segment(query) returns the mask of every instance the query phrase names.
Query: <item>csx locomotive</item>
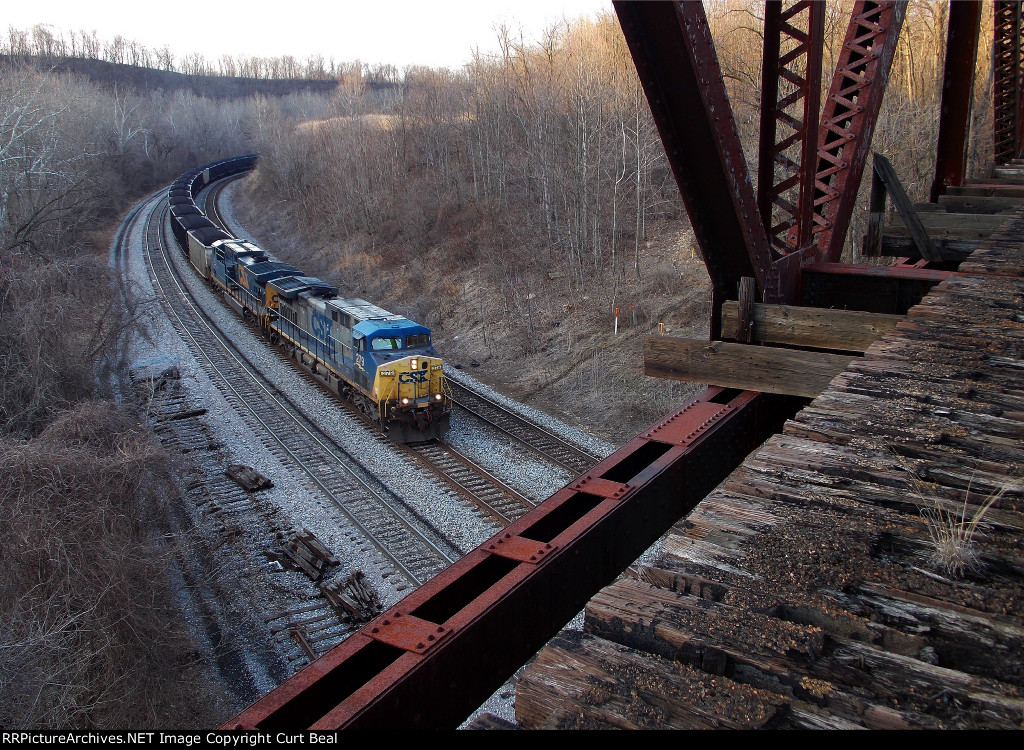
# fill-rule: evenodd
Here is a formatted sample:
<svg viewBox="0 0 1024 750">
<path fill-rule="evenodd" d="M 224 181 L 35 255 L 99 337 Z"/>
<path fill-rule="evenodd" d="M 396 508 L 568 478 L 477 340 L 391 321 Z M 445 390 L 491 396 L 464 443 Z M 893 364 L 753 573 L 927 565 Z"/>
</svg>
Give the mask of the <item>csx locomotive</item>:
<svg viewBox="0 0 1024 750">
<path fill-rule="evenodd" d="M 396 442 L 418 442 L 440 437 L 450 429 L 451 398 L 447 391 L 441 361 L 431 344 L 430 329 L 360 299 L 339 298 L 336 287 L 320 279 L 307 276 L 291 265 L 271 260 L 267 253 L 249 241 L 235 238 L 213 224 L 195 204 L 195 196 L 211 182 L 252 169 L 257 156 L 253 154 L 204 165 L 181 176 L 171 187 L 168 195 L 173 233 L 180 248 L 196 271 L 219 291 L 227 305 L 255 325 L 275 344 L 283 346 L 294 360 L 327 387 L 353 403 Z"/>
</svg>

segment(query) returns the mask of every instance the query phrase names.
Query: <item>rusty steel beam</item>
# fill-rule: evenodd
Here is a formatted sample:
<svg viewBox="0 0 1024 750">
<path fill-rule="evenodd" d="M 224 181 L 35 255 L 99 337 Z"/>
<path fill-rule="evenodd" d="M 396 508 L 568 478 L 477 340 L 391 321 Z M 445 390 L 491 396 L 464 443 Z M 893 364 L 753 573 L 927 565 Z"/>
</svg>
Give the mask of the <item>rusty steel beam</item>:
<svg viewBox="0 0 1024 750">
<path fill-rule="evenodd" d="M 1022 51 L 1021 36 L 1024 30 L 1020 0 L 996 0 L 994 7 L 994 37 L 993 41 L 994 71 L 993 101 L 994 157 L 996 165 L 1006 164 L 1012 159 L 1019 157 L 1021 144 L 1021 79 Z"/>
<path fill-rule="evenodd" d="M 655 425 L 427 583 L 224 725 L 222 729 L 450 729 L 458 726 L 610 582 L 733 470 L 757 445 L 780 428 L 807 400 L 713 387 Z"/>
<path fill-rule="evenodd" d="M 930 269 L 917 264 L 885 266 L 865 265 L 825 262 L 811 262 L 802 268 L 802 302 L 803 306 L 853 310 L 873 313 L 906 314 L 909 309 L 920 302 L 930 289 L 955 272 Z"/>
<path fill-rule="evenodd" d="M 974 74 L 976 66 L 982 7 L 980 2 L 955 2 L 951 0 L 949 14 L 936 155 L 936 166 L 929 199 L 934 204 L 949 186 L 961 186 L 965 176 L 973 94 Z"/>
<path fill-rule="evenodd" d="M 873 134 L 906 10 L 906 0 L 858 0 L 855 4 L 828 95 L 824 104 L 819 131 L 814 205 L 817 261 L 839 261 Z"/>
<path fill-rule="evenodd" d="M 765 10 L 758 171 L 758 207 L 773 253 L 783 255 L 812 243 L 813 209 L 812 200 L 815 175 L 825 16 L 825 3 L 806 0 L 785 3 L 780 0 L 767 0 Z"/>
<path fill-rule="evenodd" d="M 713 286 L 711 337 L 719 337 L 721 302 L 736 298 L 739 279 L 753 276 L 760 291 L 766 287 L 772 260 L 735 122 L 702 3 L 694 2 L 617 2 L 613 4 L 664 145 Z"/>
</svg>

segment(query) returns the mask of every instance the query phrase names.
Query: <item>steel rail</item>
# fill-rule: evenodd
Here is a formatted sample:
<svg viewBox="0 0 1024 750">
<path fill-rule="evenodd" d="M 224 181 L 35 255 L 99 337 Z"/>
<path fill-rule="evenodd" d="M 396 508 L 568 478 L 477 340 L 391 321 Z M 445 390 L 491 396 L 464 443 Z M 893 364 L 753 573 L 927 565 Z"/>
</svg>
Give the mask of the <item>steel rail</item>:
<svg viewBox="0 0 1024 750">
<path fill-rule="evenodd" d="M 294 426 L 316 444 L 346 472 L 355 485 L 373 498 L 435 555 L 448 565 L 456 559 L 444 552 L 406 520 L 403 514 L 358 476 L 343 458 L 296 416 L 292 408 L 287 408 L 282 398 L 260 381 L 261 375 L 253 370 L 250 364 L 236 354 L 233 347 L 216 325 L 212 324 L 181 283 L 168 257 L 166 245 L 161 241 L 157 230 L 157 243 L 170 278 L 177 290 L 177 294 L 196 318 L 196 322 L 204 327 L 219 345 L 224 354 L 250 377 L 251 382 L 286 413 Z M 186 322 L 170 303 L 168 291 L 158 277 L 151 253 L 151 247 L 147 247 L 147 258 L 153 279 L 167 300 L 170 311 L 179 324 L 180 329 L 207 361 L 224 383 L 266 432 L 311 479 L 342 511 L 359 531 L 414 585 L 419 586 L 430 577 L 416 574 L 405 565 L 400 558 L 388 549 L 387 543 L 378 538 L 344 501 L 328 488 L 321 479 L 281 438 L 248 402 L 214 360 L 207 350 L 190 331 Z"/>
<path fill-rule="evenodd" d="M 479 418 L 550 461 L 576 474 L 584 472 L 600 459 L 584 449 L 574 445 L 550 431 L 501 405 L 497 402 L 461 383 L 447 378 L 448 387 L 453 391 L 452 401 L 461 408 Z M 508 421 L 510 425 L 504 426 L 466 402 L 466 395 L 481 402 L 498 413 L 499 417 Z M 556 449 L 563 452 L 563 457 L 555 456 L 550 450 L 530 439 L 529 435 L 538 435 L 553 444 Z M 462 394 L 462 398 L 455 393 Z"/>
<path fill-rule="evenodd" d="M 799 399 L 711 387 L 680 410 L 673 413 L 487 541 L 227 723 L 223 729 L 371 729 L 375 730 L 455 728 L 579 611 L 600 588 L 608 584 L 723 479 L 743 458 L 806 402 Z"/>
<path fill-rule="evenodd" d="M 504 527 L 536 505 L 532 500 L 506 485 L 474 462 L 450 446 L 440 441 L 431 441 L 423 443 L 405 444 L 405 448 L 419 460 L 450 483 L 452 487 L 490 514 Z M 486 486 L 479 488 L 469 486 L 473 480 L 482 481 Z"/>
</svg>

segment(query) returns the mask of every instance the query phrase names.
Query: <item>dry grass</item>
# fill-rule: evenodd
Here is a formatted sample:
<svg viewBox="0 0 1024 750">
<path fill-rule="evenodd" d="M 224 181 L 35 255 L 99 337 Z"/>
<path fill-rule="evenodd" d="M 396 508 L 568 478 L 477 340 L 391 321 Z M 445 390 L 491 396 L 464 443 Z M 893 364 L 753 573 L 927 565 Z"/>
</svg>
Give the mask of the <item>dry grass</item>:
<svg viewBox="0 0 1024 750">
<path fill-rule="evenodd" d="M 194 654 L 168 581 L 176 552 L 176 538 L 167 536 L 165 509 L 174 492 L 169 461 L 151 437 L 133 418 L 109 404 L 87 402 L 60 416 L 34 440 L 0 443 L 0 506 L 6 533 L 0 558 L 0 727 L 26 729 L 140 728 L 173 724 L 173 707 L 198 719 L 216 704 L 202 678 L 196 679 L 189 654 Z"/>
<path fill-rule="evenodd" d="M 981 499 L 980 503 L 974 504 L 969 503 L 970 489 L 965 492 L 963 502 L 959 508 L 951 509 L 936 498 L 932 506 L 920 508 L 932 543 L 932 548 L 929 561 L 937 570 L 949 576 L 960 577 L 969 572 L 976 573 L 983 569 L 974 538 L 986 514 L 1013 485 L 1004 485 L 995 492 Z"/>
<path fill-rule="evenodd" d="M 983 527 L 985 516 L 1007 492 L 1020 490 L 1019 483 L 1008 481 L 988 495 L 973 491 L 973 475 L 959 504 L 951 503 L 942 497 L 938 486 L 923 480 L 906 458 L 900 455 L 890 446 L 889 451 L 908 474 L 913 492 L 918 498 L 919 509 L 931 542 L 928 562 L 936 571 L 947 576 L 960 578 L 969 573 L 980 573 L 984 567 L 978 551 L 977 534 Z"/>
</svg>

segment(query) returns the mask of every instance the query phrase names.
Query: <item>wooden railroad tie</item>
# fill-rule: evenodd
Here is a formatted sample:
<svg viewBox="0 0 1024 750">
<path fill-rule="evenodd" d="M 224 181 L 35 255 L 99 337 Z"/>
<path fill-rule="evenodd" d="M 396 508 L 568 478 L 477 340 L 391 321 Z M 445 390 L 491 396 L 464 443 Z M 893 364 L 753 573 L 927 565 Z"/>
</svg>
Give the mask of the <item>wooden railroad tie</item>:
<svg viewBox="0 0 1024 750">
<path fill-rule="evenodd" d="M 332 553 L 307 529 L 277 532 L 276 537 L 281 547 L 277 549 L 267 549 L 264 553 L 268 558 L 279 563 L 286 569 L 304 571 L 313 581 L 320 581 L 329 568 L 340 565 L 340 560 Z"/>
<path fill-rule="evenodd" d="M 724 301 L 721 313 L 721 337 L 732 341 L 705 341 L 663 336 L 647 337 L 644 342 L 645 375 L 754 391 L 809 397 L 816 397 L 881 335 L 905 320 L 905 316 L 857 311 L 758 303 L 753 301 L 752 279 L 744 278 L 740 284 L 739 301 Z"/>
<path fill-rule="evenodd" d="M 240 464 L 233 464 L 228 466 L 224 474 L 249 492 L 254 492 L 272 488 L 274 485 L 270 479 L 261 474 L 255 468 Z"/>
<path fill-rule="evenodd" d="M 836 376 L 845 370 L 855 357 L 851 356 L 790 349 L 761 347 L 745 344 L 655 336 L 644 340 L 644 371 L 646 375 L 760 392 L 812 397 L 818 396 Z"/>
<path fill-rule="evenodd" d="M 344 622 L 355 623 L 368 622 L 383 611 L 383 605 L 376 591 L 368 584 L 362 571 L 358 570 L 351 574 L 321 583 L 321 591 Z"/>
</svg>

